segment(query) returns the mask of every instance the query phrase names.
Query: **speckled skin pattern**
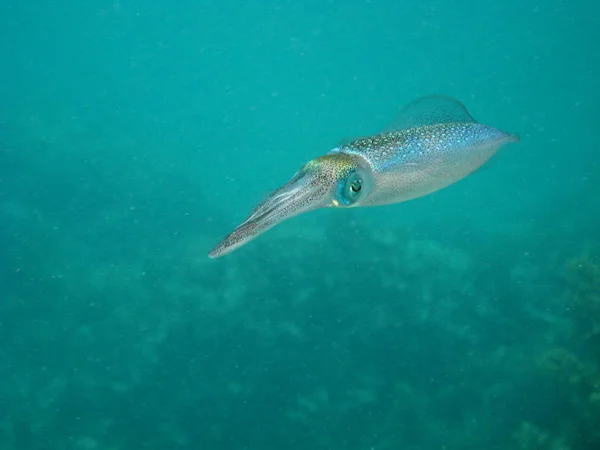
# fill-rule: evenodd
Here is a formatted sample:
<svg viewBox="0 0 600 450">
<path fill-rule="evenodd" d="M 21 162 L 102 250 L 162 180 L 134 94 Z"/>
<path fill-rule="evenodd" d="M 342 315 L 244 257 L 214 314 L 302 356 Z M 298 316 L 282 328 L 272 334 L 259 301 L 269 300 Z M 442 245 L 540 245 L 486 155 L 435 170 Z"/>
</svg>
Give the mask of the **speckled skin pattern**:
<svg viewBox="0 0 600 450">
<path fill-rule="evenodd" d="M 519 140 L 514 136 L 491 127 L 474 122 L 468 123 L 446 123 L 403 130 L 355 140 L 334 150 L 339 153 L 358 156 L 372 168 L 374 184 L 369 195 L 360 200 L 360 206 L 379 205 L 404 201 L 425 195 L 447 186 L 463 178 L 478 168 L 485 162 L 505 143 Z"/>
<path fill-rule="evenodd" d="M 219 243 L 208 255 L 213 258 L 221 256 L 243 245 L 274 226 L 294 216 L 317 208 L 371 206 L 401 202 L 425 195 L 445 187 L 465 177 L 481 166 L 505 143 L 519 141 L 518 137 L 476 122 L 461 103 L 449 97 L 432 96 L 419 99 L 407 106 L 382 134 L 353 140 L 335 148 L 325 155 L 308 162 L 283 186 L 272 193 L 255 208 L 245 221 Z"/>
</svg>

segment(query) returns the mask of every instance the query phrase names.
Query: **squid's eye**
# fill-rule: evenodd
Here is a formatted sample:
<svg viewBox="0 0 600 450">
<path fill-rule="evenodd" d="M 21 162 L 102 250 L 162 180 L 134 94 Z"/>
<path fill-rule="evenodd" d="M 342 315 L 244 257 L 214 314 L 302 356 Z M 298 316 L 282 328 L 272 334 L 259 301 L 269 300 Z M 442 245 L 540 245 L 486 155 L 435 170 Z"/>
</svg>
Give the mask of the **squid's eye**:
<svg viewBox="0 0 600 450">
<path fill-rule="evenodd" d="M 343 204 L 350 205 L 356 202 L 360 198 L 363 187 L 363 181 L 361 177 L 357 172 L 352 172 L 346 179 L 341 182 L 341 188 L 339 192 L 339 199 Z"/>
</svg>

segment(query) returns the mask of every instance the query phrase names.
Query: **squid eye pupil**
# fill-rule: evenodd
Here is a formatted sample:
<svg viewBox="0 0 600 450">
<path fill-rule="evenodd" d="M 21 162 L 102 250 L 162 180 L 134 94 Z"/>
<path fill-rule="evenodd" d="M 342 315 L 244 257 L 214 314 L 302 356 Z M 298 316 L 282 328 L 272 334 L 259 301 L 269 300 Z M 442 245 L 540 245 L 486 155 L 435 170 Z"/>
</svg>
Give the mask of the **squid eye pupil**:
<svg viewBox="0 0 600 450">
<path fill-rule="evenodd" d="M 358 192 L 361 190 L 362 186 L 359 180 L 355 180 L 351 185 L 351 190 L 356 193 L 357 192 Z"/>
</svg>

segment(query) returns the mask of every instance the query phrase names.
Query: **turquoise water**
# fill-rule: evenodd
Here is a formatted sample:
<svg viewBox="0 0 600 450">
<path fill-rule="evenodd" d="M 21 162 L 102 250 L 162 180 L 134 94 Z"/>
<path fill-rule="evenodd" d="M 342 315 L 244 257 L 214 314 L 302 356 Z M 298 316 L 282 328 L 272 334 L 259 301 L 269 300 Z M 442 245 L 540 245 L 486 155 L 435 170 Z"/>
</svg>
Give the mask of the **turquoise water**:
<svg viewBox="0 0 600 450">
<path fill-rule="evenodd" d="M 600 448 L 600 270 L 598 127 L 600 120 L 600 5 L 589 1 L 363 1 L 163 2 L 155 1 L 21 2 L 7 0 L 0 4 L 0 335 L 0 449 L 12 450 L 236 449 L 461 450 L 499 449 L 591 450 Z M 291 219 L 228 256 L 210 261 L 208 252 L 262 197 L 288 180 L 303 163 L 327 152 L 343 139 L 379 133 L 406 103 L 426 94 L 446 94 L 461 100 L 478 121 L 521 135 L 521 143 L 504 148 L 479 172 L 441 191 L 410 202 L 374 208 L 317 211 Z"/>
</svg>

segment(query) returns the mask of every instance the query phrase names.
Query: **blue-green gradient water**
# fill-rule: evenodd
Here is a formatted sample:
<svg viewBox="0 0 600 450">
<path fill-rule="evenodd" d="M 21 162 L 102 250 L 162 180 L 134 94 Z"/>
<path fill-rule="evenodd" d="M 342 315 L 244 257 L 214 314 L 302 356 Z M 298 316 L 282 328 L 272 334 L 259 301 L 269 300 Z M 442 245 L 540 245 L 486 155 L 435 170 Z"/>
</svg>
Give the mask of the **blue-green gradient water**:
<svg viewBox="0 0 600 450">
<path fill-rule="evenodd" d="M 301 1 L 3 0 L 0 6 L 0 442 L 1 450 L 309 450 L 596 450 L 600 448 L 600 167 L 598 162 L 600 111 L 600 4 L 588 0 L 418 1 Z M 269 192 L 287 181 L 304 162 L 327 152 L 343 139 L 379 133 L 405 104 L 426 94 L 447 94 L 461 100 L 478 121 L 521 135 L 521 143 L 505 147 L 475 175 L 427 197 L 386 207 L 316 211 L 290 220 L 222 259 L 210 260 L 207 252 Z"/>
</svg>

